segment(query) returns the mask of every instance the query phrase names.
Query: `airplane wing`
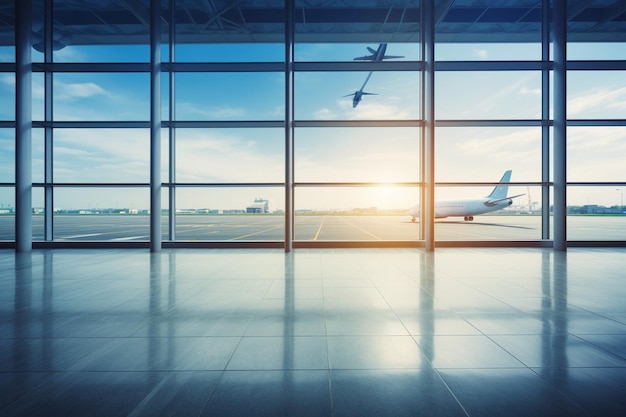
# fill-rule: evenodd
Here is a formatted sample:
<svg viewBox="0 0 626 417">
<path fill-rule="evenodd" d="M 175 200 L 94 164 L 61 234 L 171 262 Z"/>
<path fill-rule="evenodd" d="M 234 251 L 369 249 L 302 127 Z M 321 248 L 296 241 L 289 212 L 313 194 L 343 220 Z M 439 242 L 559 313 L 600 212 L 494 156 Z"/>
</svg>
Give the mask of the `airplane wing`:
<svg viewBox="0 0 626 417">
<path fill-rule="evenodd" d="M 375 59 L 375 55 L 367 55 L 369 56 L 364 56 L 353 58 L 353 60 L 373 60 Z M 404 58 L 404 56 L 396 56 L 390 55 L 386 55 L 381 59 L 395 59 Z"/>
<path fill-rule="evenodd" d="M 525 195 L 526 194 L 518 194 L 520 195 L 510 196 L 494 200 L 490 200 L 485 204 L 496 204 L 502 201 L 504 201 L 510 199 L 511 199 Z"/>
</svg>

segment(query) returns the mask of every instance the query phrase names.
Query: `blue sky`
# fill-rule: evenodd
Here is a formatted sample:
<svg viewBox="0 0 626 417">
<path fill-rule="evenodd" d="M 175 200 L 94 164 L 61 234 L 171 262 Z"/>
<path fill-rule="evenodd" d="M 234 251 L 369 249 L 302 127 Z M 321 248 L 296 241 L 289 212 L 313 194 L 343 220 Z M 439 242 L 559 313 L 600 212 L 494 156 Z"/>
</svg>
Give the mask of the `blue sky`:
<svg viewBox="0 0 626 417">
<path fill-rule="evenodd" d="M 297 128 L 295 135 L 295 179 L 302 182 L 331 181 L 418 181 L 419 166 L 416 130 L 407 128 Z M 282 128 L 260 129 L 182 129 L 178 130 L 177 180 L 181 182 L 283 182 L 284 149 Z M 349 97 L 342 97 L 360 88 L 367 72 L 311 72 L 295 74 L 295 116 L 304 120 L 364 120 L 419 119 L 419 77 L 405 72 L 374 72 L 365 90 L 379 95 L 365 97 L 355 110 Z M 496 181 L 506 169 L 513 169 L 513 181 L 541 181 L 540 128 L 441 128 L 437 130 L 436 161 L 438 181 Z M 140 129 L 56 129 L 55 134 L 55 182 L 149 182 L 149 131 Z M 281 73 L 187 74 L 177 75 L 177 120 L 283 120 L 284 81 Z M 538 119 L 541 111 L 541 81 L 539 72 L 439 72 L 436 77 L 436 118 L 441 119 Z M 55 74 L 55 120 L 149 120 L 149 74 Z M 568 132 L 568 177 L 570 181 L 624 181 L 623 162 L 626 152 L 626 127 L 619 127 L 570 128 Z M 574 119 L 623 118 L 626 110 L 626 74 L 622 71 L 569 72 L 568 77 L 568 117 Z M 408 207 L 416 201 L 415 190 L 408 188 L 297 188 L 295 208 Z M 178 207 L 242 208 L 257 196 L 274 199 L 280 207 L 284 193 L 282 189 L 180 189 Z M 213 45 L 180 47 L 176 54 L 179 61 L 221 60 L 226 61 L 281 61 L 283 45 Z M 452 44 L 437 47 L 437 60 L 477 60 L 540 59 L 540 45 Z M 147 190 L 113 189 L 107 193 L 91 190 L 59 190 L 56 206 L 147 206 Z M 114 49 L 103 47 L 66 47 L 54 57 L 59 62 L 147 61 L 147 46 Z M 367 53 L 366 46 L 376 48 L 376 44 L 306 44 L 296 46 L 297 61 L 347 61 Z M 568 193 L 570 204 L 599 203 L 609 205 L 619 203 L 620 189 L 571 187 Z M 571 59 L 624 59 L 616 53 L 624 44 L 580 45 L 568 48 Z M 0 128 L 0 182 L 12 182 L 13 130 Z M 0 119 L 13 120 L 14 75 L 0 73 Z M 42 132 L 33 131 L 33 181 L 43 181 Z M 33 75 L 34 120 L 43 119 L 43 75 Z M 489 187 L 441 188 L 439 197 L 485 195 Z M 416 44 L 390 44 L 387 53 L 417 60 L 420 52 Z M 538 199 L 539 189 L 519 188 L 511 193 L 529 192 Z M 0 48 L 0 61 L 9 61 L 12 54 Z M 163 132 L 163 159 L 167 158 L 167 131 Z M 13 198 L 0 190 L 2 202 Z M 167 182 L 168 172 L 164 163 L 163 180 Z M 42 198 L 35 193 L 35 205 Z"/>
</svg>

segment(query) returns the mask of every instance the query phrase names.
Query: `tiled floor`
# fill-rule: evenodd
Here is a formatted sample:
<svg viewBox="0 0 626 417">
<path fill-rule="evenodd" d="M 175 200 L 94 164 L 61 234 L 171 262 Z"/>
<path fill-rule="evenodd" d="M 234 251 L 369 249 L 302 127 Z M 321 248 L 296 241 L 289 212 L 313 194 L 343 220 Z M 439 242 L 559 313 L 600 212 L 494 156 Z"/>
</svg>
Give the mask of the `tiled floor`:
<svg viewBox="0 0 626 417">
<path fill-rule="evenodd" d="M 0 251 L 0 416 L 438 416 L 623 416 L 626 411 L 626 249 L 569 249 L 567 254 L 538 249 L 439 249 L 433 254 L 414 249 L 374 249 L 296 250 L 288 255 L 279 250 L 165 250 L 154 255 L 144 250 L 56 250 L 17 254 L 10 250 Z"/>
</svg>

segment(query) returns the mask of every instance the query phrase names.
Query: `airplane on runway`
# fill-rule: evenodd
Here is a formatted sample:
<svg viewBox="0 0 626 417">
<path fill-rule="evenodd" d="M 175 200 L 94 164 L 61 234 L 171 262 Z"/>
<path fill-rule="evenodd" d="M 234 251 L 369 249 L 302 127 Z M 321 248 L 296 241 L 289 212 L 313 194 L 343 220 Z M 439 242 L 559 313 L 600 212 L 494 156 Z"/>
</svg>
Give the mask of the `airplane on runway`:
<svg viewBox="0 0 626 417">
<path fill-rule="evenodd" d="M 387 43 L 381 43 L 376 51 L 373 48 L 367 47 L 368 51 L 372 54 L 367 56 L 357 57 L 353 60 L 367 60 L 377 62 L 381 62 L 385 59 L 389 59 L 404 58 L 404 56 L 397 56 L 385 55 Z M 356 108 L 362 99 L 364 95 L 377 95 L 374 93 L 370 93 L 363 91 L 372 74 L 371 70 L 361 88 L 357 91 L 351 94 L 346 95 L 343 97 L 353 96 L 353 108 Z"/>
<path fill-rule="evenodd" d="M 525 194 L 521 194 L 509 197 L 507 196 L 508 190 L 508 185 L 497 185 L 488 196 L 482 198 L 474 199 L 435 201 L 435 218 L 458 217 L 463 217 L 465 221 L 472 221 L 475 215 L 483 214 L 505 208 L 512 204 L 512 199 Z M 409 214 L 412 218 L 412 222 L 416 222 L 416 218 L 420 216 L 420 205 L 418 204 L 409 209 Z M 498 183 L 505 183 L 510 182 L 512 170 L 507 170 Z"/>
<path fill-rule="evenodd" d="M 367 47 L 367 50 L 372 54 L 367 56 L 357 57 L 352 60 L 367 60 L 379 62 L 385 59 L 391 59 L 404 58 L 404 56 L 397 56 L 385 55 L 386 50 L 387 46 L 387 43 L 381 43 L 376 51 L 373 48 Z"/>
</svg>

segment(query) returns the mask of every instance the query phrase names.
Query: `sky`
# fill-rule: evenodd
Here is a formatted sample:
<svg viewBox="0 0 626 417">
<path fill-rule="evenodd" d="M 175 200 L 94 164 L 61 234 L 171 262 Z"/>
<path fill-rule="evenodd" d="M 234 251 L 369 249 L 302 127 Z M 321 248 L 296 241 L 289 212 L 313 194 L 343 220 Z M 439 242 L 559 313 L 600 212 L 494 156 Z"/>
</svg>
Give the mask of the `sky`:
<svg viewBox="0 0 626 417">
<path fill-rule="evenodd" d="M 295 182 L 419 182 L 419 140 L 417 128 L 354 128 L 297 128 L 295 132 Z M 284 179 L 284 132 L 282 128 L 226 128 L 222 129 L 181 129 L 177 130 L 176 181 L 186 183 L 282 183 Z M 301 120 L 407 120 L 420 118 L 419 76 L 406 72 L 375 72 L 364 90 L 377 95 L 366 96 L 356 109 L 349 95 L 360 88 L 368 72 L 299 72 L 295 74 L 295 118 Z M 436 132 L 436 180 L 443 182 L 496 182 L 505 170 L 512 169 L 514 182 L 536 182 L 541 180 L 541 128 L 532 127 L 438 128 Z M 54 129 L 54 178 L 56 182 L 149 183 L 149 131 L 145 129 Z M 176 76 L 176 112 L 178 120 L 282 120 L 284 112 L 284 81 L 282 73 L 183 73 Z M 530 71 L 436 73 L 436 119 L 539 119 L 541 114 L 541 74 Z M 60 121 L 149 120 L 149 74 L 59 73 L 54 75 L 54 118 Z M 569 127 L 568 132 L 568 181 L 625 181 L 623 163 L 626 152 L 626 127 Z M 568 72 L 568 119 L 624 118 L 626 107 L 626 74 L 622 71 Z M 345 209 L 357 207 L 406 208 L 418 201 L 415 187 L 301 187 L 295 189 L 295 209 Z M 271 198 L 279 207 L 285 203 L 282 187 L 178 188 L 178 208 L 244 208 L 256 197 Z M 56 208 L 149 206 L 148 190 L 135 188 L 111 189 L 104 191 L 92 189 L 58 189 L 55 195 Z M 218 61 L 282 61 L 283 45 L 198 45 L 178 48 L 177 59 L 182 62 L 209 58 Z M 436 60 L 540 60 L 540 45 L 446 44 L 436 47 Z M 55 53 L 56 62 L 148 61 L 147 46 L 118 48 L 69 46 Z M 298 61 L 348 61 L 368 53 L 365 47 L 376 44 L 297 44 L 295 55 Z M 569 187 L 568 204 L 619 204 L 623 193 L 621 187 Z M 568 59 L 622 59 L 623 44 L 599 45 L 571 44 Z M 0 182 L 13 182 L 14 152 L 13 129 L 0 129 Z M 13 120 L 15 81 L 12 73 L 0 73 L 0 120 Z M 33 182 L 43 182 L 43 131 L 33 129 Z M 440 187 L 436 198 L 485 196 L 491 187 Z M 43 120 L 43 75 L 33 74 L 33 119 Z M 420 57 L 417 44 L 389 44 L 387 53 L 415 61 Z M 539 187 L 512 187 L 510 194 L 527 193 L 520 203 L 539 200 Z M 162 133 L 162 179 L 167 183 L 168 134 L 165 128 Z M 12 192 L 0 188 L 0 203 L 4 206 L 12 204 Z M 163 118 L 167 117 L 167 75 L 163 74 Z M 0 62 L 12 61 L 12 51 L 0 48 Z M 43 193 L 35 189 L 33 203 L 43 205 Z M 34 53 L 34 61 L 42 60 L 40 54 Z"/>
</svg>

